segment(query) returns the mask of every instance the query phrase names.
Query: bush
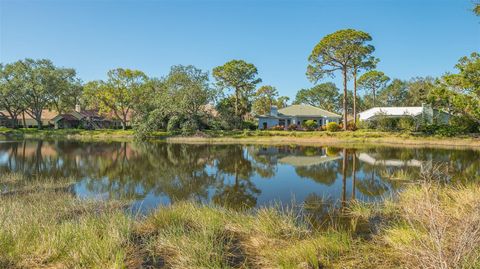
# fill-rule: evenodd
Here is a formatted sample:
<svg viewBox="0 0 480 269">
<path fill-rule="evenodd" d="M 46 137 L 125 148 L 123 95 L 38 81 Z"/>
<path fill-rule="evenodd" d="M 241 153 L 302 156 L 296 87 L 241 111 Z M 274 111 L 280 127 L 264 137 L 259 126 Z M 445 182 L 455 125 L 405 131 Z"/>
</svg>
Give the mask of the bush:
<svg viewBox="0 0 480 269">
<path fill-rule="evenodd" d="M 199 130 L 199 128 L 198 124 L 194 121 L 193 120 L 189 120 L 184 122 L 181 124 L 182 133 L 187 134 L 193 133 L 198 130 Z"/>
<path fill-rule="evenodd" d="M 295 124 L 290 124 L 287 128 L 289 131 L 293 131 L 298 129 L 298 126 Z"/>
<path fill-rule="evenodd" d="M 303 126 L 306 130 L 311 131 L 316 129 L 318 125 L 314 120 L 305 120 L 307 121 L 303 122 Z"/>
<path fill-rule="evenodd" d="M 169 120 L 167 126 L 167 131 L 174 131 L 179 130 L 180 126 L 181 119 L 177 116 L 172 116 Z"/>
<path fill-rule="evenodd" d="M 372 121 L 367 121 L 359 120 L 357 123 L 357 128 L 360 129 L 374 129 L 375 127 Z"/>
<path fill-rule="evenodd" d="M 326 126 L 326 130 L 330 132 L 335 132 L 340 130 L 340 127 L 338 123 L 334 122 L 328 122 Z"/>
<path fill-rule="evenodd" d="M 257 129 L 257 123 L 256 123 L 252 121 L 243 121 L 242 124 L 242 129 L 255 130 Z"/>
<path fill-rule="evenodd" d="M 402 117 L 404 118 L 400 118 L 398 122 L 398 127 L 400 130 L 407 131 L 413 131 L 415 128 L 415 121 L 413 117 Z"/>
<path fill-rule="evenodd" d="M 277 125 L 275 126 L 274 126 L 270 129 L 273 130 L 278 130 L 276 131 L 284 130 L 285 127 L 283 126 Z"/>
<path fill-rule="evenodd" d="M 463 116 L 454 116 L 449 120 L 450 125 L 458 127 L 461 132 L 464 133 L 476 133 L 480 131 L 480 124 L 470 118 Z"/>
<path fill-rule="evenodd" d="M 391 118 L 385 115 L 381 114 L 379 114 L 373 121 L 373 123 L 376 129 L 378 129 L 382 131 L 393 131 L 398 129 L 398 123 L 399 119 L 397 118 Z"/>
<path fill-rule="evenodd" d="M 430 124 L 424 126 L 422 131 L 427 134 L 430 135 L 437 135 L 447 137 L 452 137 L 463 133 L 463 131 L 461 127 L 445 124 L 438 125 L 436 124 Z"/>
</svg>

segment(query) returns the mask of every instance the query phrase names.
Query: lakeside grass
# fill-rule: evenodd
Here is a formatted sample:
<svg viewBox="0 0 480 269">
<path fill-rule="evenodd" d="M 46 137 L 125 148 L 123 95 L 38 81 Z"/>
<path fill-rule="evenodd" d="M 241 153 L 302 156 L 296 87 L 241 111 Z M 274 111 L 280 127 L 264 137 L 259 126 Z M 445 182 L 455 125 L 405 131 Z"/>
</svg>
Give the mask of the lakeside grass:
<svg viewBox="0 0 480 269">
<path fill-rule="evenodd" d="M 55 179 L 27 178 L 19 174 L 0 175 L 0 257 L 0 268 L 244 268 L 480 268 L 480 186 L 472 184 L 468 185 L 447 186 L 429 182 L 410 186 L 394 200 L 388 199 L 383 203 L 370 204 L 358 202 L 351 203 L 343 214 L 349 219 L 350 227 L 345 228 L 334 223 L 327 229 L 312 226 L 307 217 L 295 211 L 271 207 L 245 211 L 237 211 L 209 205 L 184 202 L 162 207 L 144 216 L 129 212 L 126 201 L 98 201 L 77 199 L 69 189 L 70 179 Z M 362 226 L 368 226 L 368 234 L 358 232 Z M 32 181 L 35 186 L 35 192 L 28 183 Z M 5 190 L 14 194 L 4 196 Z"/>
<path fill-rule="evenodd" d="M 204 130 L 204 131 L 189 135 L 183 135 L 177 132 L 158 131 L 151 133 L 148 137 L 149 140 L 162 140 L 179 143 L 234 143 L 255 144 L 316 144 L 320 145 L 333 144 L 378 144 L 395 145 L 418 146 L 446 146 L 471 147 L 480 148 L 480 135 L 464 135 L 453 137 L 446 137 L 426 135 L 421 133 L 397 132 L 384 132 L 372 130 L 342 131 L 337 132 L 319 131 L 281 131 L 261 130 L 251 131 L 247 130 L 239 131 L 220 131 Z M 0 127 L 0 134 L 7 137 L 36 138 L 61 138 L 87 140 L 133 140 L 135 135 L 134 130 L 107 129 L 97 130 L 67 129 L 47 129 L 39 130 L 34 128 L 24 129 L 12 129 Z"/>
<path fill-rule="evenodd" d="M 471 147 L 480 148 L 480 135 L 463 135 L 455 137 L 447 137 L 426 135 L 421 133 L 397 132 L 385 132 L 373 130 L 339 131 L 340 132 L 317 131 L 262 131 L 258 130 L 256 131 L 206 131 L 200 135 L 186 136 L 167 136 L 166 140 L 170 142 L 185 143 L 224 143 L 281 144 L 303 144 L 316 145 L 340 144 L 344 145 L 353 144 L 376 144 L 391 145 L 414 146 L 424 146 Z"/>
</svg>

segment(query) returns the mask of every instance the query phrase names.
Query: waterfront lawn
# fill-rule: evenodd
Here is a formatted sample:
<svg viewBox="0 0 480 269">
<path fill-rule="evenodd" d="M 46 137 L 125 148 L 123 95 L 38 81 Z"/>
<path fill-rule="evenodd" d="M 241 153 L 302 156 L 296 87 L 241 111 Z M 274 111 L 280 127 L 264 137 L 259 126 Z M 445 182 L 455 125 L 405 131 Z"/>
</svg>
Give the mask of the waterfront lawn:
<svg viewBox="0 0 480 269">
<path fill-rule="evenodd" d="M 333 222 L 326 228 L 315 228 L 306 216 L 288 210 L 276 208 L 265 208 L 247 211 L 235 211 L 223 208 L 186 202 L 160 208 L 143 217 L 127 209 L 128 201 L 105 201 L 79 200 L 69 191 L 72 181 L 68 179 L 55 179 L 28 178 L 18 174 L 7 174 L 0 177 L 0 268 L 3 268 L 235 268 L 480 268 L 480 189 L 479 185 L 447 186 L 430 183 L 411 185 L 395 200 L 389 200 L 381 204 L 352 203 L 342 214 L 348 218 L 350 224 L 346 227 Z M 367 224 L 369 232 L 357 232 Z"/>
<path fill-rule="evenodd" d="M 146 139 L 165 139 L 174 142 L 199 142 L 254 143 L 360 143 L 402 144 L 406 145 L 459 146 L 480 147 L 480 134 L 462 135 L 454 137 L 447 137 L 428 135 L 422 133 L 402 132 L 387 132 L 372 130 L 365 130 L 361 129 L 356 131 L 341 131 L 337 132 L 319 131 L 285 131 L 263 130 L 224 131 L 220 130 L 205 130 L 187 134 L 179 132 L 155 131 L 150 134 Z M 87 130 L 79 129 L 45 129 L 39 130 L 35 128 L 19 129 L 12 129 L 0 127 L 0 135 L 13 137 L 34 138 L 62 138 L 85 139 L 133 139 L 135 136 L 135 131 L 131 129 L 126 130 L 116 129 Z"/>
</svg>

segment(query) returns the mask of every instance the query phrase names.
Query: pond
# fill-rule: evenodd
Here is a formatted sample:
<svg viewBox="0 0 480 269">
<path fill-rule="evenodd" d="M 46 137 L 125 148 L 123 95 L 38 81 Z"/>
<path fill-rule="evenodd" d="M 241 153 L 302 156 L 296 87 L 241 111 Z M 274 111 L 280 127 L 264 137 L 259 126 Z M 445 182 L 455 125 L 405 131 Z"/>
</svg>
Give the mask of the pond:
<svg viewBox="0 0 480 269">
<path fill-rule="evenodd" d="M 400 148 L 364 146 L 359 148 L 347 148 L 327 146 L 259 145 L 239 145 L 177 144 L 162 142 L 139 143 L 131 142 L 85 142 L 70 140 L 5 140 L 0 142 L 0 173 L 17 172 L 29 175 L 38 175 L 56 179 L 69 178 L 74 181 L 67 190 L 73 195 L 84 198 L 109 199 L 130 199 L 134 209 L 144 212 L 156 207 L 184 200 L 191 200 L 235 208 L 250 208 L 281 203 L 285 205 L 297 204 L 323 206 L 319 209 L 330 207 L 340 207 L 354 199 L 365 201 L 377 201 L 401 189 L 405 182 L 428 177 L 448 182 L 480 181 L 480 151 L 464 149 Z M 0 191 L 7 192 L 7 186 L 0 186 Z"/>
</svg>

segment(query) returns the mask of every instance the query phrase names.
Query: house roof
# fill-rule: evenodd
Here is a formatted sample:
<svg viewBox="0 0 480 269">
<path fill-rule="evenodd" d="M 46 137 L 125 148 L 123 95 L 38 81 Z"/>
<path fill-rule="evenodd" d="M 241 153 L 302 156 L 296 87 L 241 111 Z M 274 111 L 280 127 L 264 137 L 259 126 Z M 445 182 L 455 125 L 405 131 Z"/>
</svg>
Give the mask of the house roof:
<svg viewBox="0 0 480 269">
<path fill-rule="evenodd" d="M 388 116 L 403 116 L 405 115 L 416 116 L 420 115 L 423 111 L 423 107 L 419 106 L 421 107 L 377 107 L 371 108 L 358 114 L 360 120 L 367 120 L 374 116 L 382 114 Z"/>
<path fill-rule="evenodd" d="M 42 115 L 41 117 L 43 121 L 51 120 L 56 117 L 58 113 L 56 111 L 47 109 L 43 109 L 45 110 L 42 110 Z M 24 113 L 26 121 L 27 120 L 33 120 L 33 119 L 29 114 L 25 113 Z M 22 114 L 19 114 L 17 117 L 18 120 L 22 120 L 23 118 Z M 9 114 L 5 111 L 0 111 L 0 114 L 8 115 Z"/>
<path fill-rule="evenodd" d="M 317 117 L 335 117 L 340 118 L 341 116 L 335 113 L 327 111 L 317 107 L 309 105 L 302 104 L 298 104 L 296 105 L 292 105 L 278 110 L 278 113 L 281 114 L 288 116 L 296 116 Z"/>
<path fill-rule="evenodd" d="M 278 160 L 278 162 L 285 164 L 287 164 L 298 167 L 317 165 L 319 164 L 328 162 L 340 159 L 343 157 L 341 156 L 291 156 L 287 156 Z"/>
</svg>

